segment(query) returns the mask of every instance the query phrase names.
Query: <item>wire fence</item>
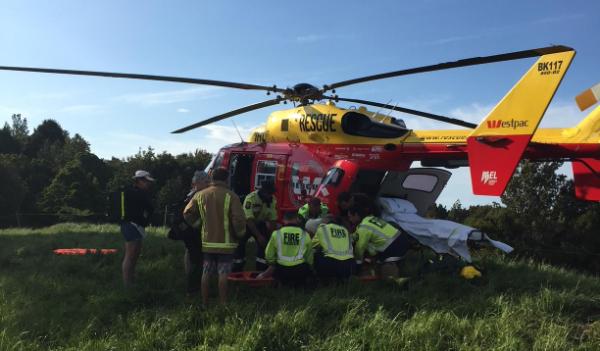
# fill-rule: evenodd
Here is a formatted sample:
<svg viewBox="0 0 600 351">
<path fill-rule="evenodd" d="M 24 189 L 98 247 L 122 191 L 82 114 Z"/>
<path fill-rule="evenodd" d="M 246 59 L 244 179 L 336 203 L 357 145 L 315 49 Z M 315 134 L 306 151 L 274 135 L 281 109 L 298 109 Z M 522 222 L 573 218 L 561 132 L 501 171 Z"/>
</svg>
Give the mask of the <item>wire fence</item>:
<svg viewBox="0 0 600 351">
<path fill-rule="evenodd" d="M 118 223 L 118 221 L 111 219 L 107 213 L 92 213 L 88 212 L 84 213 L 69 213 L 23 212 L 12 214 L 0 214 L 0 228 L 6 228 L 11 227 L 24 228 L 32 227 L 34 228 L 48 226 L 65 222 L 88 223 L 95 223 L 99 224 L 108 223 Z M 165 206 L 162 211 L 154 212 L 150 221 L 151 224 L 157 226 L 168 226 L 175 220 L 178 215 L 177 211 L 181 210 L 180 206 Z"/>
</svg>

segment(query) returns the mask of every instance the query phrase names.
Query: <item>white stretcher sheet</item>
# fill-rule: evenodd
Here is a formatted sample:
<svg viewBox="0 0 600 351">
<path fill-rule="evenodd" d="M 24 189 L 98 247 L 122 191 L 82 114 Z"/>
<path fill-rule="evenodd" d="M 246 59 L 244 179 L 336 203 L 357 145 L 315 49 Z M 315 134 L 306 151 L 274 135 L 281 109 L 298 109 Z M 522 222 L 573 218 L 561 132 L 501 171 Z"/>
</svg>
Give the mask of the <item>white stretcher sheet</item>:
<svg viewBox="0 0 600 351">
<path fill-rule="evenodd" d="M 446 220 L 432 219 L 423 218 L 417 214 L 417 210 L 411 202 L 403 199 L 382 197 L 379 200 L 383 209 L 382 218 L 387 221 L 396 223 L 405 231 L 422 244 L 429 247 L 438 253 L 447 253 L 452 255 L 459 256 L 468 262 L 471 262 L 471 257 L 467 243 L 467 240 L 473 240 L 486 242 L 506 253 L 512 252 L 513 248 L 505 243 L 493 240 L 479 230 L 462 224 Z"/>
</svg>

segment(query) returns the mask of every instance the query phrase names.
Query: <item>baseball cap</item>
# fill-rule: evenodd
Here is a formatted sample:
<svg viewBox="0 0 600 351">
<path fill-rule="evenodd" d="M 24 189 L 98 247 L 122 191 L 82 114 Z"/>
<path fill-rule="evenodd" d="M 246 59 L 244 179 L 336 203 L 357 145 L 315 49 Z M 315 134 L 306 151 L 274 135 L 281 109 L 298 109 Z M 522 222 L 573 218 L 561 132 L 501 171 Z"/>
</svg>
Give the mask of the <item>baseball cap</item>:
<svg viewBox="0 0 600 351">
<path fill-rule="evenodd" d="M 137 170 L 132 178 L 134 179 L 138 179 L 143 178 L 154 183 L 155 179 L 151 177 L 150 173 L 144 170 Z"/>
</svg>

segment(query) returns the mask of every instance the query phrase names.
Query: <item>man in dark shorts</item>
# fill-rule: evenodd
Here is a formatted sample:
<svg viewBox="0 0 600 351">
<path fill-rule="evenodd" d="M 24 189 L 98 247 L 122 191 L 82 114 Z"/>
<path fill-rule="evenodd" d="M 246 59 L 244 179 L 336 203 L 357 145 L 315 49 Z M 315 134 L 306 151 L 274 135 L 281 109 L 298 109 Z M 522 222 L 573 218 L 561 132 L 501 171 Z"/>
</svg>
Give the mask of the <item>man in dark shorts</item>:
<svg viewBox="0 0 600 351">
<path fill-rule="evenodd" d="M 184 210 L 184 218 L 189 223 L 195 223 L 198 219 L 202 222 L 199 229 L 202 240 L 203 266 L 203 273 L 201 281 L 201 288 L 203 304 L 208 306 L 209 296 L 209 284 L 211 276 L 218 275 L 219 300 L 221 304 L 227 303 L 227 276 L 232 271 L 233 253 L 237 246 L 237 240 L 245 235 L 246 225 L 246 219 L 238 196 L 228 188 L 227 181 L 229 174 L 223 167 L 212 171 L 212 181 L 209 187 L 196 194 Z"/>
<path fill-rule="evenodd" d="M 142 241 L 146 234 L 144 229 L 150 222 L 153 212 L 153 208 L 148 195 L 151 184 L 155 181 L 151 176 L 149 172 L 142 170 L 138 170 L 133 177 L 134 183 L 132 187 L 121 192 L 120 197 L 121 220 L 120 225 L 121 232 L 125 240 L 125 253 L 122 265 L 122 273 L 124 285 L 128 286 L 132 285 L 134 281 L 135 267 L 141 251 L 142 245 Z"/>
</svg>

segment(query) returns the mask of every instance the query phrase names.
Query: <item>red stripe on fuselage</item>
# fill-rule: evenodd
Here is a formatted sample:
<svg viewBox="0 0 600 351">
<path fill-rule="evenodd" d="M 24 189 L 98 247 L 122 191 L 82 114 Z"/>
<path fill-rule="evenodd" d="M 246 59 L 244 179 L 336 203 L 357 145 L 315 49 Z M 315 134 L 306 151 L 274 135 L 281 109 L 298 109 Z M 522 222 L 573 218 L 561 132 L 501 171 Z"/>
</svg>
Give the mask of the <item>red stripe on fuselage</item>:
<svg viewBox="0 0 600 351">
<path fill-rule="evenodd" d="M 304 144 L 268 143 L 266 144 L 246 144 L 224 147 L 223 150 L 239 152 L 286 154 L 295 159 L 308 161 L 313 159 L 327 167 L 341 159 L 357 161 L 366 168 L 373 169 L 380 169 L 401 170 L 409 168 L 412 162 L 427 159 L 465 160 L 467 157 L 467 144 L 428 143 L 405 143 L 395 145 L 395 150 L 387 150 L 381 145 L 322 144 Z M 600 144 L 553 144 L 529 143 L 522 157 L 524 159 L 554 159 L 592 157 L 600 157 Z"/>
</svg>

